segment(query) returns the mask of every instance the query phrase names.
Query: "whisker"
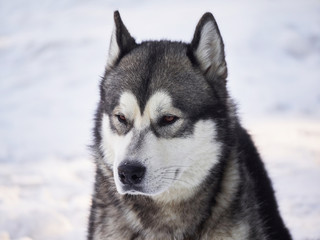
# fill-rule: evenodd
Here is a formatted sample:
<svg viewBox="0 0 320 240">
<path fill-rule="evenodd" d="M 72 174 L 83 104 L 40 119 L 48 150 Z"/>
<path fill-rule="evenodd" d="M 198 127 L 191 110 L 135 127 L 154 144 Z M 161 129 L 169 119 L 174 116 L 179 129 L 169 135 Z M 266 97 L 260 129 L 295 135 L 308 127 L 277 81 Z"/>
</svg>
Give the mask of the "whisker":
<svg viewBox="0 0 320 240">
<path fill-rule="evenodd" d="M 177 165 L 173 166 L 164 167 L 154 170 L 155 174 L 156 173 L 160 171 L 164 172 L 169 171 L 174 169 L 175 170 L 180 169 L 184 169 L 190 167 L 188 166 Z"/>
<path fill-rule="evenodd" d="M 190 182 L 188 182 L 184 180 L 171 178 L 167 178 L 163 177 L 163 179 L 168 180 L 176 181 L 184 183 L 188 185 L 191 185 Z"/>
</svg>

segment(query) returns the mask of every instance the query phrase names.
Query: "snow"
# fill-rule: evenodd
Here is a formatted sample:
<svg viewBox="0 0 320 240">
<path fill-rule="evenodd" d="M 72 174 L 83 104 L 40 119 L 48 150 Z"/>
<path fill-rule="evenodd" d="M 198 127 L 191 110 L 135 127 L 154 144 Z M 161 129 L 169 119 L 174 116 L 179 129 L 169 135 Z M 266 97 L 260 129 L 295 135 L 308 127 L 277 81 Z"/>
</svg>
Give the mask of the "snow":
<svg viewBox="0 0 320 240">
<path fill-rule="evenodd" d="M 113 22 L 113 11 L 118 9 L 131 34 L 139 41 L 153 39 L 191 40 L 196 23 L 204 12 L 210 11 L 215 15 L 224 39 L 229 70 L 229 88 L 238 105 L 242 121 L 254 138 L 273 181 L 282 214 L 295 239 L 320 239 L 320 189 L 317 185 L 320 181 L 320 29 L 320 2 L 316 0 L 299 1 L 275 0 L 181 1 L 114 1 L 80 1 L 70 0 L 60 1 L 46 0 L 40 1 L 0 0 L 0 219 L 0 240 L 75 239 L 85 239 L 87 220 L 93 183 L 94 165 L 87 146 L 91 143 L 92 120 L 98 98 L 98 83 L 104 69 Z"/>
</svg>

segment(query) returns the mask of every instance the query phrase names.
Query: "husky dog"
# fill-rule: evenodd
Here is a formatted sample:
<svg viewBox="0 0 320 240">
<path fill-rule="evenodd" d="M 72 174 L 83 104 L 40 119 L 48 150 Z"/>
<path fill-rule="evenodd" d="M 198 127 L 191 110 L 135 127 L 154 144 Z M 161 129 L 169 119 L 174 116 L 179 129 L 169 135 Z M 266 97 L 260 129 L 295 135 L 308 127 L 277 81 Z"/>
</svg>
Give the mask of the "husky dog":
<svg viewBox="0 0 320 240">
<path fill-rule="evenodd" d="M 96 164 L 95 190 L 93 196 L 88 232 L 88 240 L 116 239 L 177 240 L 231 240 L 287 240 L 291 237 L 280 216 L 272 185 L 257 151 L 249 135 L 241 126 L 237 118 L 234 105 L 229 96 L 226 85 L 227 73 L 223 42 L 216 21 L 211 13 L 204 14 L 197 26 L 191 43 L 164 41 L 149 41 L 138 43 L 130 35 L 116 10 L 114 14 L 115 27 L 111 39 L 106 71 L 100 85 L 100 100 L 97 111 L 94 133 L 95 141 L 93 146 Z"/>
</svg>

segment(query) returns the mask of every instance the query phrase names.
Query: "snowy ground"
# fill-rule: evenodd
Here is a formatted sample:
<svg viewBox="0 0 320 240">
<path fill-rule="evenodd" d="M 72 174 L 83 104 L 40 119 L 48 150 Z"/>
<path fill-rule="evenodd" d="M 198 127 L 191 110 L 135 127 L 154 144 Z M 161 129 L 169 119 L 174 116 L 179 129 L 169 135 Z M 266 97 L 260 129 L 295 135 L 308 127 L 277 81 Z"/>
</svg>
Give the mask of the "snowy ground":
<svg viewBox="0 0 320 240">
<path fill-rule="evenodd" d="M 320 2 L 316 0 L 305 1 L 285 0 L 238 1 L 234 0 L 223 1 L 162 1 L 157 3 L 144 0 L 134 1 L 92 1 L 70 0 L 60 1 L 46 0 L 40 1 L 0 0 L 0 240 L 85 239 L 86 226 L 93 181 L 93 165 L 87 146 L 91 140 L 92 119 L 98 96 L 98 80 L 103 73 L 112 25 L 112 12 L 118 8 L 129 30 L 138 41 L 145 39 L 169 39 L 190 41 L 196 24 L 203 12 L 212 11 L 216 17 L 225 41 L 229 73 L 229 89 L 239 105 L 239 112 L 245 125 L 253 136 L 274 182 L 282 214 L 295 239 L 315 240 L 320 238 L 320 178 Z"/>
</svg>

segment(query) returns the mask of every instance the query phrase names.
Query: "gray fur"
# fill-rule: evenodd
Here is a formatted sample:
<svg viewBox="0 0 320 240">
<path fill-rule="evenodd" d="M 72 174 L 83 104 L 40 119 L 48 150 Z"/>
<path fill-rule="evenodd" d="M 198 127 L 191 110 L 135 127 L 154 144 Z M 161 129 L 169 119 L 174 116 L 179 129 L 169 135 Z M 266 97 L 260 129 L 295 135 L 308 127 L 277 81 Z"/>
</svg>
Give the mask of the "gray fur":
<svg viewBox="0 0 320 240">
<path fill-rule="evenodd" d="M 191 44 L 167 41 L 153 41 L 137 44 L 123 24 L 118 12 L 115 12 L 115 27 L 110 48 L 111 54 L 108 61 L 105 75 L 100 85 L 101 97 L 96 116 L 95 139 L 93 147 L 96 163 L 96 177 L 90 217 L 88 240 L 115 239 L 135 239 L 218 240 L 240 240 L 244 239 L 257 240 L 289 240 L 291 237 L 280 216 L 271 183 L 250 137 L 241 126 L 237 118 L 234 105 L 228 94 L 226 85 L 227 71 L 223 43 L 218 27 L 211 13 L 206 13 L 198 24 Z M 194 138 L 199 141 L 197 126 L 207 127 L 215 133 L 202 144 L 216 148 L 215 154 L 208 158 L 205 150 L 198 156 L 199 164 L 207 164 L 202 158 L 206 159 L 213 164 L 207 169 L 207 174 L 201 174 L 202 169 L 184 169 L 185 158 L 177 153 L 183 154 L 182 145 L 174 146 L 177 152 L 175 164 L 159 168 L 153 172 L 148 171 L 149 164 L 156 164 L 146 154 L 149 139 L 155 139 L 155 144 L 169 142 L 173 144 L 190 141 Z M 147 167 L 147 174 L 158 174 L 160 184 L 170 174 L 172 182 L 161 192 L 154 194 L 147 189 L 148 184 L 144 178 L 137 186 L 127 186 L 122 189 L 133 189 L 120 194 L 116 186 L 117 172 L 117 164 L 109 160 L 114 156 L 108 152 L 106 145 L 110 139 L 104 139 L 106 126 L 109 135 L 121 139 L 131 136 L 130 141 L 122 154 L 124 159 L 121 163 L 138 163 Z M 137 128 L 137 119 L 118 110 L 122 94 L 129 92 L 137 99 L 138 109 L 141 114 L 150 110 L 147 106 L 153 95 L 160 91 L 168 94 L 174 108 L 173 113 L 180 116 L 176 122 L 167 126 L 162 125 L 161 120 L 164 115 L 161 106 L 154 110 L 161 115 L 149 121 L 145 128 Z M 200 183 L 186 192 L 185 188 L 175 195 L 170 189 L 176 185 L 184 183 L 178 181 L 183 178 L 187 186 L 192 183 L 182 177 L 187 173 L 194 171 Z M 190 144 L 191 152 L 197 153 L 199 146 Z M 125 115 L 126 122 L 119 121 L 119 113 Z M 163 151 L 173 151 L 168 148 Z"/>
</svg>

